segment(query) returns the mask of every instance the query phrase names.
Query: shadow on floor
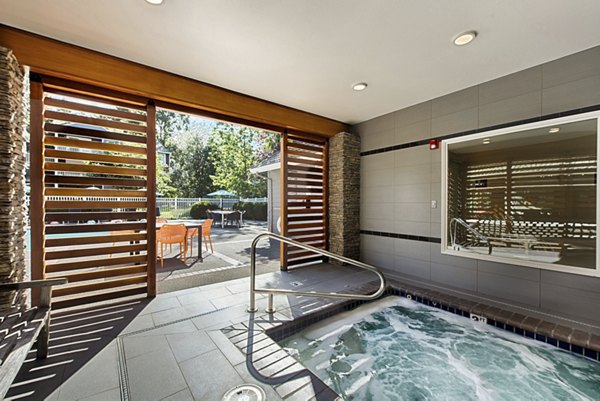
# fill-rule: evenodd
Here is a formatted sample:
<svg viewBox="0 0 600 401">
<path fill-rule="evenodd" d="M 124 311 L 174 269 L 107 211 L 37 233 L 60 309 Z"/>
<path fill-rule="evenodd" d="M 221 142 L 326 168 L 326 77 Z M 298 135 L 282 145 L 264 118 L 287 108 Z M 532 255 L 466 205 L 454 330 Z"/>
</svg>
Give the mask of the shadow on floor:
<svg viewBox="0 0 600 401">
<path fill-rule="evenodd" d="M 146 298 L 101 305 L 83 309 L 59 311 L 53 311 L 51 320 L 49 354 L 48 358 L 40 360 L 35 359 L 35 347 L 31 350 L 25 363 L 22 367 L 7 395 L 7 399 L 43 400 L 112 342 L 146 306 L 151 301 Z"/>
</svg>

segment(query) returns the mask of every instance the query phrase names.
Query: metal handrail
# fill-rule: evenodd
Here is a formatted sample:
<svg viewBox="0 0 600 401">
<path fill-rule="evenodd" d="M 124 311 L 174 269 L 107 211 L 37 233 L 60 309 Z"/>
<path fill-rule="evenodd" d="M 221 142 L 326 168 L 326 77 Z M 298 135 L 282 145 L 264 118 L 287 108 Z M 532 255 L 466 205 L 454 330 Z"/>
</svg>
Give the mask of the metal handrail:
<svg viewBox="0 0 600 401">
<path fill-rule="evenodd" d="M 492 246 L 490 242 L 489 238 L 482 234 L 477 230 L 467 223 L 461 218 L 452 218 L 450 224 L 451 246 L 454 248 L 456 244 L 456 233 L 457 225 L 459 224 L 469 231 L 470 233 L 474 235 L 480 240 L 484 242 L 488 245 L 488 253 L 491 254 L 492 250 Z M 452 228 L 454 222 L 454 230 Z"/>
<path fill-rule="evenodd" d="M 247 311 L 252 313 L 257 311 L 255 294 L 258 293 L 268 294 L 268 304 L 267 313 L 274 313 L 273 300 L 274 294 L 288 294 L 305 296 L 365 300 L 372 300 L 377 298 L 385 292 L 386 283 L 385 278 L 379 269 L 373 266 L 317 248 L 291 239 L 280 235 L 268 232 L 260 234 L 255 237 L 251 245 L 250 282 L 250 305 Z M 339 293 L 329 292 L 304 291 L 270 288 L 256 288 L 256 246 L 260 240 L 267 237 L 275 239 L 280 242 L 301 248 L 372 272 L 376 274 L 380 280 L 380 285 L 377 291 L 372 294 L 365 295 L 363 294 Z"/>
</svg>

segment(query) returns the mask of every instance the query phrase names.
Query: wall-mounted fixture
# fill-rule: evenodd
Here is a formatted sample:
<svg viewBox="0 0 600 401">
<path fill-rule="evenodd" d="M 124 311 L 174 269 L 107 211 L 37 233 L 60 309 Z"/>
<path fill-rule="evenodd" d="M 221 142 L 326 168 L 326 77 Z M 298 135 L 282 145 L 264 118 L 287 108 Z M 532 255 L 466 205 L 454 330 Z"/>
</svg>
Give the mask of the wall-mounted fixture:
<svg viewBox="0 0 600 401">
<path fill-rule="evenodd" d="M 429 142 L 429 148 L 430 150 L 434 150 L 439 149 L 440 142 L 439 139 L 431 139 Z"/>
<path fill-rule="evenodd" d="M 146 0 L 147 3 L 154 5 L 161 5 L 163 2 L 163 0 Z"/>
</svg>

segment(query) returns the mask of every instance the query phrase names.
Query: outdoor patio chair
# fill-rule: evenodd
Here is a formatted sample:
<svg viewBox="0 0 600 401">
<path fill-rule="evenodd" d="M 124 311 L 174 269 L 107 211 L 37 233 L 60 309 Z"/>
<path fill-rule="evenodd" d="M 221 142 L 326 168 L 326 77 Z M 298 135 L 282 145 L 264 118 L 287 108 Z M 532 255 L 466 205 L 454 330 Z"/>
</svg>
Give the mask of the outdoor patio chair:
<svg viewBox="0 0 600 401">
<path fill-rule="evenodd" d="M 187 234 L 186 241 L 190 240 L 189 241 L 190 256 L 193 256 L 193 239 L 198 236 L 198 228 L 192 228 L 187 230 Z"/>
<path fill-rule="evenodd" d="M 213 248 L 213 246 L 211 236 L 211 227 L 213 223 L 213 219 L 208 219 L 203 222 L 201 231 L 204 243 L 207 250 L 208 252 L 208 244 L 210 244 L 210 249 L 211 253 L 214 253 Z"/>
<path fill-rule="evenodd" d="M 177 224 L 175 225 L 165 225 L 160 228 L 157 233 L 157 244 L 160 244 L 160 252 L 161 268 L 164 268 L 164 247 L 169 244 L 172 251 L 172 244 L 179 244 L 180 248 L 180 259 L 185 263 L 187 259 L 187 231 L 184 224 Z"/>
<path fill-rule="evenodd" d="M 241 227 L 240 220 L 241 216 L 241 212 L 239 211 L 235 211 L 231 213 L 229 213 L 226 217 L 226 225 L 231 225 L 235 224 L 239 227 Z"/>
<path fill-rule="evenodd" d="M 168 223 L 168 219 L 166 218 L 158 217 L 157 219 L 156 217 L 156 222 L 159 223 Z"/>
</svg>

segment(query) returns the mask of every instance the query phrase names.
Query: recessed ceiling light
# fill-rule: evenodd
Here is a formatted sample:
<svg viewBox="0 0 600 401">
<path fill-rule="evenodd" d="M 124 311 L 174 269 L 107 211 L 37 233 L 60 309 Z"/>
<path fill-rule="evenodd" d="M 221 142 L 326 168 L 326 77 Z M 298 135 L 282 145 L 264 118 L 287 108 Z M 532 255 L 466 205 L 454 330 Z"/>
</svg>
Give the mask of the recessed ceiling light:
<svg viewBox="0 0 600 401">
<path fill-rule="evenodd" d="M 146 0 L 147 3 L 154 5 L 161 5 L 163 2 L 163 0 Z"/>
<path fill-rule="evenodd" d="M 368 85 L 368 84 L 364 82 L 360 82 L 353 85 L 352 88 L 355 91 L 362 91 L 366 89 Z"/>
<path fill-rule="evenodd" d="M 556 133 L 560 131 L 560 128 L 558 127 L 552 127 L 554 128 L 550 128 L 548 132 L 551 133 Z"/>
<path fill-rule="evenodd" d="M 486 139 L 483 139 L 482 143 L 484 144 L 488 144 L 492 141 L 488 138 L 484 138 Z"/>
<path fill-rule="evenodd" d="M 469 31 L 460 34 L 453 39 L 454 44 L 458 46 L 461 46 L 466 45 L 473 41 L 476 37 L 478 32 L 474 31 Z"/>
</svg>

